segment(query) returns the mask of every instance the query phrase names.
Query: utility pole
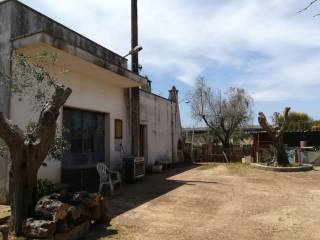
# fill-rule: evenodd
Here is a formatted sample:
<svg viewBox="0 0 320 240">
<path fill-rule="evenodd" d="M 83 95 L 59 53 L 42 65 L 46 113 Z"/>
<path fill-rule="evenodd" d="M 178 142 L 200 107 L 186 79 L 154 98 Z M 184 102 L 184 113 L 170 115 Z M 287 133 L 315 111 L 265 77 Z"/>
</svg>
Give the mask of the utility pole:
<svg viewBox="0 0 320 240">
<path fill-rule="evenodd" d="M 131 49 L 133 49 L 138 46 L 138 11 L 137 0 L 131 0 Z M 136 52 L 131 55 L 132 57 L 132 71 L 137 74 L 139 74 L 139 54 L 140 53 Z"/>
<path fill-rule="evenodd" d="M 132 132 L 132 147 L 131 151 L 134 156 L 139 156 L 140 136 L 140 92 L 139 87 L 131 88 L 131 117 L 132 122 L 131 126 Z M 133 49 L 138 46 L 138 11 L 137 0 L 131 0 L 131 48 Z M 139 75 L 139 61 L 138 52 L 132 53 L 132 70 L 134 73 Z"/>
</svg>

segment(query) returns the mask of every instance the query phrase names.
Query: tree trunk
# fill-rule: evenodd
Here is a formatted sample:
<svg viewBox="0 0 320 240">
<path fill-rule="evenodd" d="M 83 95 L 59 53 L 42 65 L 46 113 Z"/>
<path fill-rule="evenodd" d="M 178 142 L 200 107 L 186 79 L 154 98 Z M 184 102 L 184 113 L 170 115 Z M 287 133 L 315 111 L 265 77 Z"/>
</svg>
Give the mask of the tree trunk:
<svg viewBox="0 0 320 240">
<path fill-rule="evenodd" d="M 25 219 L 32 216 L 32 211 L 34 204 L 33 197 L 36 190 L 37 176 L 37 172 L 34 172 L 31 166 L 27 164 L 32 162 L 32 159 L 23 158 L 21 154 L 20 159 L 13 160 L 13 163 L 11 167 L 10 176 L 11 200 L 12 220 L 14 231 L 18 236 L 22 234 L 22 224 Z"/>
<path fill-rule="evenodd" d="M 222 142 L 223 147 L 225 150 L 229 150 L 230 149 L 230 145 L 229 140 L 226 140 Z"/>
<path fill-rule="evenodd" d="M 9 179 L 10 183 L 10 190 L 12 218 L 12 225 L 17 236 L 22 236 L 22 224 L 28 217 L 32 215 L 34 205 L 33 197 L 36 190 L 37 178 L 38 171 L 41 165 L 47 156 L 50 148 L 54 142 L 56 130 L 56 121 L 59 115 L 59 111 L 70 95 L 72 91 L 70 88 L 65 88 L 62 86 L 56 86 L 55 91 L 50 101 L 44 105 L 39 118 L 36 130 L 32 134 L 26 135 L 23 132 L 17 125 L 15 125 L 0 112 L 0 136 L 6 143 L 9 148 L 11 157 L 11 166 Z"/>
<path fill-rule="evenodd" d="M 285 166 L 289 165 L 288 155 L 287 155 L 283 142 L 283 137 L 281 136 L 277 138 L 276 137 L 274 145 L 275 149 L 275 154 L 277 162 L 280 166 Z"/>
</svg>

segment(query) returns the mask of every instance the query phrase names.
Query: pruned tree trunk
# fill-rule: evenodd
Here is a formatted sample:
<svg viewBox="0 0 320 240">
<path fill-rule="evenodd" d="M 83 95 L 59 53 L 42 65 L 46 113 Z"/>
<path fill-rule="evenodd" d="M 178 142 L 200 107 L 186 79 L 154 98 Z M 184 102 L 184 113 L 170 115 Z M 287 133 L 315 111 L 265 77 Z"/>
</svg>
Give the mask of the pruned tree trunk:
<svg viewBox="0 0 320 240">
<path fill-rule="evenodd" d="M 12 213 L 12 222 L 15 233 L 19 236 L 22 234 L 22 226 L 24 220 L 31 216 L 33 205 L 33 196 L 36 189 L 38 171 L 41 165 L 47 156 L 50 149 L 54 142 L 56 131 L 56 121 L 59 115 L 59 111 L 72 92 L 70 88 L 67 88 L 56 86 L 55 91 L 50 101 L 42 109 L 38 122 L 36 130 L 31 134 L 26 136 L 19 127 L 13 124 L 0 112 L 0 136 L 8 145 L 11 157 L 11 165 L 9 177 L 10 185 L 10 201 Z"/>
<path fill-rule="evenodd" d="M 33 197 L 36 190 L 37 173 L 30 169 L 28 165 L 29 159 L 26 157 L 19 156 L 21 157 L 18 159 L 24 159 L 23 163 L 17 164 L 18 160 L 12 159 L 12 166 L 10 172 L 10 178 L 9 176 L 11 199 L 10 198 L 11 210 L 11 214 L 13 226 L 14 230 L 17 235 L 21 235 L 21 227 L 24 220 L 32 214 L 33 202 Z"/>
<path fill-rule="evenodd" d="M 272 139 L 274 148 L 275 148 L 275 157 L 278 164 L 278 165 L 285 166 L 289 164 L 288 155 L 287 155 L 283 140 L 283 135 L 287 127 L 289 122 L 289 118 L 288 116 L 290 109 L 289 107 L 286 107 L 283 114 L 284 119 L 282 123 L 279 122 L 279 114 L 277 113 L 274 114 L 274 126 L 269 125 L 265 116 L 264 113 L 260 112 L 259 115 L 258 120 L 261 127 L 265 130 L 266 130 L 271 139 Z"/>
<path fill-rule="evenodd" d="M 282 136 L 276 139 L 275 140 L 274 146 L 275 148 L 275 156 L 277 161 L 279 165 L 284 166 L 288 165 L 289 163 L 288 156 L 285 149 L 283 141 L 283 137 Z"/>
</svg>

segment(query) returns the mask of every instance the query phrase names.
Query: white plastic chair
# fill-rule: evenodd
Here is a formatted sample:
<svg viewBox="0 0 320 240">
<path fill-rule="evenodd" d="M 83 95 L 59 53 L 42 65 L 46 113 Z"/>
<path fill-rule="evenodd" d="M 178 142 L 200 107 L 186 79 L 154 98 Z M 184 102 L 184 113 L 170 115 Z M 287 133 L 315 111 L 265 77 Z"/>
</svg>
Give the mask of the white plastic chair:
<svg viewBox="0 0 320 240">
<path fill-rule="evenodd" d="M 98 163 L 97 166 L 97 170 L 100 178 L 99 193 L 101 193 L 104 185 L 109 185 L 110 187 L 110 191 L 112 196 L 114 192 L 114 187 L 118 182 L 120 186 L 120 190 L 122 187 L 121 176 L 119 172 L 115 171 L 111 171 L 106 164 L 102 163 Z"/>
</svg>

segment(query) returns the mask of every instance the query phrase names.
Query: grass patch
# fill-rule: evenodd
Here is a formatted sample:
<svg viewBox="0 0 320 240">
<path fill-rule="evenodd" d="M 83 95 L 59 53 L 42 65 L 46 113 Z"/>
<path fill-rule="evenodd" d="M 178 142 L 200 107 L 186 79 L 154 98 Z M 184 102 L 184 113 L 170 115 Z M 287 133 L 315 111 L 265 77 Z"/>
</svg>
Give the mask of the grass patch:
<svg viewBox="0 0 320 240">
<path fill-rule="evenodd" d="M 240 163 L 214 163 L 200 164 L 201 166 L 197 169 L 202 170 L 207 170 L 215 168 L 219 166 L 223 166 L 227 168 L 227 169 L 234 170 L 238 170 L 247 169 L 251 167 L 250 164 L 246 164 L 242 163 L 238 162 Z"/>
<path fill-rule="evenodd" d="M 197 169 L 202 170 L 207 170 L 212 169 L 222 164 L 216 163 L 209 163 L 207 164 L 200 164 L 201 166 Z"/>
<path fill-rule="evenodd" d="M 224 164 L 225 167 L 229 169 L 239 170 L 246 169 L 250 168 L 251 167 L 250 164 L 244 163 L 240 163 L 241 162 L 237 163 L 228 163 Z"/>
</svg>

